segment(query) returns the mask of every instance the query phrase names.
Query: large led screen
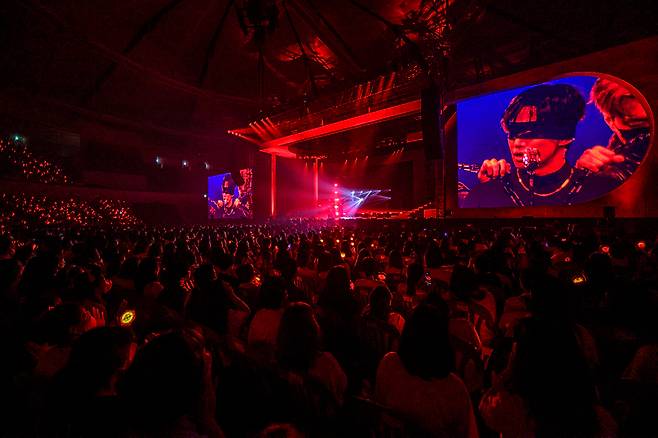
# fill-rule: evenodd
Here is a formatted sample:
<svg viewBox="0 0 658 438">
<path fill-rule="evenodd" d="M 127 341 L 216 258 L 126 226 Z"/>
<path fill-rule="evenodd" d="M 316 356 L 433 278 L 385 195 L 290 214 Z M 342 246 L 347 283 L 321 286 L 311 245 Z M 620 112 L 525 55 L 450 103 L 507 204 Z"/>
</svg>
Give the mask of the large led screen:
<svg viewBox="0 0 658 438">
<path fill-rule="evenodd" d="M 480 208 L 570 205 L 582 203 L 601 197 L 625 182 L 641 164 L 650 146 L 652 123 L 646 100 L 623 81 L 613 78 L 580 75 L 561 78 L 550 82 L 498 92 L 461 101 L 457 105 L 458 165 L 458 190 L 459 206 L 465 208 Z"/>
<path fill-rule="evenodd" d="M 251 168 L 242 169 L 237 173 L 225 173 L 212 176 L 208 178 L 207 198 L 208 202 L 208 216 L 210 220 L 219 219 L 249 219 L 253 218 L 253 171 Z"/>
</svg>

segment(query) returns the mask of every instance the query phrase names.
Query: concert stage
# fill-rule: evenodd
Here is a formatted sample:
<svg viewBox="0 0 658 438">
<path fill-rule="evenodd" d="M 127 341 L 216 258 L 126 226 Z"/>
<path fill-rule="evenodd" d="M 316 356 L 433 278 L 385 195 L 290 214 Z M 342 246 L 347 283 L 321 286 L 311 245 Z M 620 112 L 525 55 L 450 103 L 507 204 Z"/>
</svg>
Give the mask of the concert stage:
<svg viewBox="0 0 658 438">
<path fill-rule="evenodd" d="M 442 219 L 600 218 L 614 216 L 621 218 L 658 217 L 658 150 L 652 145 L 655 133 L 655 109 L 658 105 L 658 58 L 658 37 L 648 39 L 451 91 L 440 97 L 390 78 L 379 80 L 381 86 L 345 104 L 328 105 L 324 110 L 302 116 L 280 116 L 254 121 L 249 127 L 231 132 L 260 146 L 263 158 L 255 176 L 255 200 L 267 203 L 268 217 L 410 220 L 435 216 Z M 599 153 L 614 157 L 601 163 Z"/>
</svg>

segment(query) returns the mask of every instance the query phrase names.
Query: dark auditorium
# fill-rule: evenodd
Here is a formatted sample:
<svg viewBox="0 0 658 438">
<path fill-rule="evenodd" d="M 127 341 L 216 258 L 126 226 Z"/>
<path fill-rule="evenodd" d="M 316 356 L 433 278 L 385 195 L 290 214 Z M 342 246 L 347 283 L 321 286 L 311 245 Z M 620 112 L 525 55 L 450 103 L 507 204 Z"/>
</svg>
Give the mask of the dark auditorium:
<svg viewBox="0 0 658 438">
<path fill-rule="evenodd" d="M 649 0 L 0 0 L 0 438 L 591 438 L 658 437 L 658 117 L 658 1 Z"/>
</svg>

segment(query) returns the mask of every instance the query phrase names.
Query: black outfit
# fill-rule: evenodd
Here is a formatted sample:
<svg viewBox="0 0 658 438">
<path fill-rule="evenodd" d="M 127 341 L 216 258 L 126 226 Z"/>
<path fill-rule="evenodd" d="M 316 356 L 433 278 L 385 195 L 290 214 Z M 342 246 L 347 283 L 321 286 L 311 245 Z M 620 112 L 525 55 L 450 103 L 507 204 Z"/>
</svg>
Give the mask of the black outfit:
<svg viewBox="0 0 658 438">
<path fill-rule="evenodd" d="M 604 169 L 604 173 L 614 178 L 619 181 L 624 181 L 633 174 L 644 158 L 649 145 L 650 137 L 650 132 L 649 128 L 637 128 L 633 129 L 620 131 L 623 137 L 625 142 L 622 142 L 616 134 L 611 135 L 607 148 L 625 157 L 624 163 L 611 163 Z"/>
<path fill-rule="evenodd" d="M 219 209 L 219 217 L 225 219 L 243 219 L 247 217 L 247 214 L 242 206 L 237 207 L 233 204 L 230 208 L 225 205 Z"/>
<path fill-rule="evenodd" d="M 516 169 L 503 177 L 476 185 L 469 193 L 464 202 L 463 208 L 480 208 L 569 205 L 585 202 L 599 197 L 607 193 L 620 184 L 620 182 L 607 175 L 591 174 L 587 171 L 576 169 L 565 163 L 563 167 L 553 174 L 542 176 L 535 175 L 531 185 L 531 177 L 524 169 Z"/>
</svg>

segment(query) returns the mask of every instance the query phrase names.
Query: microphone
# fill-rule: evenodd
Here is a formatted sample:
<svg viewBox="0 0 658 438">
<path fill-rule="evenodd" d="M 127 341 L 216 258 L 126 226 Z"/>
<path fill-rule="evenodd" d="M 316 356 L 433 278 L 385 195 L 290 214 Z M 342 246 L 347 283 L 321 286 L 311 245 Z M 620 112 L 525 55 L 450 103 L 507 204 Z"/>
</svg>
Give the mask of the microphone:
<svg viewBox="0 0 658 438">
<path fill-rule="evenodd" d="M 523 163 L 527 172 L 532 175 L 536 171 L 539 166 L 541 159 L 538 148 L 526 148 L 525 152 L 523 153 L 522 160 Z"/>
<path fill-rule="evenodd" d="M 534 204 L 535 193 L 534 186 L 535 173 L 539 166 L 541 159 L 538 148 L 528 148 L 524 151 L 522 158 L 522 161 L 528 174 L 529 178 L 530 206 L 533 206 Z"/>
</svg>

